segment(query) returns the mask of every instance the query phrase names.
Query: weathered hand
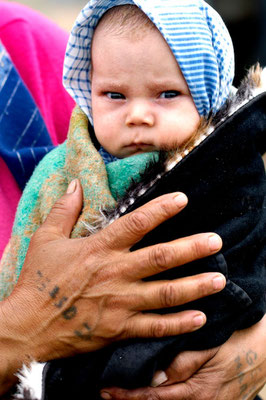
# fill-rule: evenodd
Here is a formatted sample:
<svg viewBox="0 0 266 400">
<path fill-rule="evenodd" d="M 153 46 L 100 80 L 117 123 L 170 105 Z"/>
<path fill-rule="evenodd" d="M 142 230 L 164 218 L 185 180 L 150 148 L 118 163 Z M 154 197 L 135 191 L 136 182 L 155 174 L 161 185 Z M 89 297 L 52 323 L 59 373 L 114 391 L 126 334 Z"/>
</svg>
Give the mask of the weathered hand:
<svg viewBox="0 0 266 400">
<path fill-rule="evenodd" d="M 167 382 L 156 388 L 145 388 L 129 391 L 117 388 L 107 389 L 102 392 L 105 399 L 128 400 L 223 400 L 252 400 L 259 392 L 266 382 L 266 315 L 259 323 L 248 329 L 241 331 L 235 332 L 229 340 L 223 345 L 218 348 L 210 350 L 198 352 L 185 352 L 179 354 L 165 373 L 168 378 Z M 164 378 L 162 372 L 156 375 L 156 379 Z"/>
<path fill-rule="evenodd" d="M 178 314 L 160 315 L 149 313 L 142 314 L 143 310 L 158 309 L 185 303 L 220 290 L 225 286 L 225 277 L 216 273 L 205 274 L 171 281 L 143 282 L 142 278 L 214 253 L 219 250 L 222 244 L 220 238 L 214 234 L 201 234 L 131 252 L 130 248 L 148 232 L 181 210 L 186 204 L 186 198 L 179 194 L 169 194 L 155 200 L 118 220 L 102 231 L 88 238 L 69 239 L 72 228 L 79 215 L 82 205 L 82 191 L 79 181 L 74 181 L 74 191 L 70 190 L 56 203 L 44 224 L 37 231 L 32 238 L 19 280 L 11 296 L 1 304 L 0 343 L 8 339 L 8 360 L 16 358 L 16 364 L 30 357 L 43 361 L 98 349 L 114 341 L 134 337 L 157 337 L 179 334 L 197 329 L 205 323 L 205 315 L 198 311 L 186 311 Z"/>
</svg>

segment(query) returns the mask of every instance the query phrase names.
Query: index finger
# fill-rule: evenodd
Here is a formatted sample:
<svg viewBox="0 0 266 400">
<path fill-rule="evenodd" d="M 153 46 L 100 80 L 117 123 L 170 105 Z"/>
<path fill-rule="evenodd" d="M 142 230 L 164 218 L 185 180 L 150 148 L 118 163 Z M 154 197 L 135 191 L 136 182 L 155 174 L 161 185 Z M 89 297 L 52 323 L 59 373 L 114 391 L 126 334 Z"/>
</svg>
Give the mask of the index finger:
<svg viewBox="0 0 266 400">
<path fill-rule="evenodd" d="M 130 213 L 120 218 L 104 229 L 99 233 L 103 243 L 113 250 L 122 250 L 130 248 L 139 241 L 149 232 L 165 221 L 171 218 L 183 209 L 186 205 L 188 201 L 187 197 L 182 193 L 177 192 L 161 196 L 151 201 Z"/>
</svg>

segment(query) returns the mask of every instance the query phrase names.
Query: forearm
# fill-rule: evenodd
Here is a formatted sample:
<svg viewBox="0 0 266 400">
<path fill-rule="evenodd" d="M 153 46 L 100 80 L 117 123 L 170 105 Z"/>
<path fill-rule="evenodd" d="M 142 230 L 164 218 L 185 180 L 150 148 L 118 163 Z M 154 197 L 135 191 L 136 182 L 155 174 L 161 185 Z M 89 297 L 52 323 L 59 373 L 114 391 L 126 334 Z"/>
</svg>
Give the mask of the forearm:
<svg viewBox="0 0 266 400">
<path fill-rule="evenodd" d="M 15 375 L 25 361 L 25 357 L 19 337 L 14 336 L 15 332 L 12 332 L 12 328 L 11 319 L 13 316 L 13 314 L 9 315 L 6 312 L 6 308 L 5 306 L 6 302 L 2 302 L 0 309 L 0 394 L 1 396 L 7 392 L 16 382 L 16 377 Z"/>
<path fill-rule="evenodd" d="M 38 335 L 36 335 L 36 321 L 32 317 L 29 306 L 26 301 L 23 305 L 17 296 L 12 294 L 10 297 L 0 303 L 0 397 L 5 394 L 16 384 L 17 380 L 16 374 L 21 368 L 23 364 L 29 365 L 32 360 L 42 361 L 46 361 L 47 356 L 49 349 L 46 348 L 46 343 L 38 344 Z"/>
<path fill-rule="evenodd" d="M 261 321 L 249 330 L 250 332 L 250 339 L 246 341 L 246 347 L 243 346 L 234 359 L 234 363 L 235 373 L 237 377 L 237 384 L 240 398 L 244 400 L 249 399 L 252 393 L 257 393 L 266 383 L 266 314 Z M 240 343 L 244 343 L 240 335 L 244 338 L 248 330 L 243 332 L 239 331 L 239 337 Z M 253 335 L 253 341 L 252 338 L 252 333 Z"/>
</svg>

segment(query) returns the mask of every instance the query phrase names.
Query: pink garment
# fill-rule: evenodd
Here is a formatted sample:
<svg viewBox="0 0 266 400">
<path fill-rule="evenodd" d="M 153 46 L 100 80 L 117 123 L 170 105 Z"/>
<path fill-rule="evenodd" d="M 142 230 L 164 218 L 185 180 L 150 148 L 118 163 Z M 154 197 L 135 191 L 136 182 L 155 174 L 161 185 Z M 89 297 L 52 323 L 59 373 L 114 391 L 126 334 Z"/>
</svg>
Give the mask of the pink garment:
<svg viewBox="0 0 266 400">
<path fill-rule="evenodd" d="M 20 189 L 19 189 L 17 184 L 9 170 L 4 161 L 0 157 L 0 258 L 10 236 L 17 205 L 21 195 Z"/>
<path fill-rule="evenodd" d="M 23 5 L 13 2 L 0 1 L 0 39 L 4 45 L 24 82 L 31 93 L 43 117 L 52 140 L 55 145 L 64 141 L 67 133 L 71 112 L 75 104 L 62 86 L 62 72 L 64 55 L 69 33 L 64 31 L 55 24 L 39 13 Z M 0 158 L 0 258 L 6 244 L 9 239 L 16 209 L 21 193 L 15 181 L 3 160 Z"/>
</svg>

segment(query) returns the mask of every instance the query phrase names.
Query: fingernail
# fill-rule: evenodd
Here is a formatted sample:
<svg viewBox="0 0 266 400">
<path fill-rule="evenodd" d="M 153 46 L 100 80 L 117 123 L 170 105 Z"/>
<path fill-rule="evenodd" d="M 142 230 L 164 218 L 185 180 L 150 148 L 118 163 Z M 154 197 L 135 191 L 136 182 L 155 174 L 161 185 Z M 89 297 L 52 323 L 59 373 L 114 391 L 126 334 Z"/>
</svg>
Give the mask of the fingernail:
<svg viewBox="0 0 266 400">
<path fill-rule="evenodd" d="M 111 400 L 112 398 L 112 396 L 107 392 L 101 392 L 101 394 L 100 394 L 103 399 L 107 400 Z"/>
<path fill-rule="evenodd" d="M 224 288 L 226 282 L 224 277 L 222 276 L 218 276 L 213 279 L 213 287 L 215 290 L 219 290 Z"/>
<path fill-rule="evenodd" d="M 152 387 L 157 387 L 164 383 L 168 380 L 168 377 L 164 371 L 157 371 L 154 375 L 151 384 Z"/>
<path fill-rule="evenodd" d="M 203 326 L 205 322 L 205 318 L 201 315 L 197 315 L 193 320 L 194 324 L 195 327 L 199 327 Z"/>
<path fill-rule="evenodd" d="M 75 179 L 71 181 L 67 189 L 67 192 L 65 193 L 70 194 L 74 193 L 77 187 L 77 179 Z"/>
<path fill-rule="evenodd" d="M 221 236 L 216 235 L 212 235 L 210 236 L 209 237 L 209 246 L 211 251 L 216 251 L 220 249 L 222 245 L 222 241 L 220 237 Z"/>
<path fill-rule="evenodd" d="M 188 200 L 185 194 L 181 193 L 177 195 L 174 198 L 174 199 L 176 203 L 179 207 L 182 207 L 187 204 Z"/>
</svg>

